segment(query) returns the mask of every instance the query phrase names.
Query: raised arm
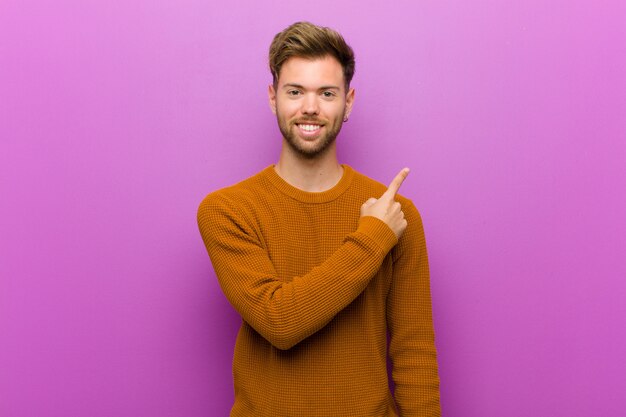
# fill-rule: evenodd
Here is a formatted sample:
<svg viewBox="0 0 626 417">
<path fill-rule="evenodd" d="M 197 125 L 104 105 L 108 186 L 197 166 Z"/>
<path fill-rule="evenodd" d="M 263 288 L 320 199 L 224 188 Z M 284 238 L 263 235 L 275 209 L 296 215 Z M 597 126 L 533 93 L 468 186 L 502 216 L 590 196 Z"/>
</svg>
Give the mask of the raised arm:
<svg viewBox="0 0 626 417">
<path fill-rule="evenodd" d="M 198 209 L 199 228 L 222 289 L 230 302 L 246 322 L 274 346 L 280 349 L 289 349 L 323 327 L 361 293 L 378 270 L 384 258 L 394 245 L 406 226 L 403 213 L 394 203 L 393 197 L 408 172 L 403 170 L 392 183 L 393 193 L 386 193 L 374 201 L 369 200 L 363 204 L 357 230 L 347 235 L 337 250 L 325 261 L 305 274 L 285 280 L 279 278 L 266 250 L 253 229 L 238 210 L 237 205 L 223 196 L 208 195 Z"/>
</svg>

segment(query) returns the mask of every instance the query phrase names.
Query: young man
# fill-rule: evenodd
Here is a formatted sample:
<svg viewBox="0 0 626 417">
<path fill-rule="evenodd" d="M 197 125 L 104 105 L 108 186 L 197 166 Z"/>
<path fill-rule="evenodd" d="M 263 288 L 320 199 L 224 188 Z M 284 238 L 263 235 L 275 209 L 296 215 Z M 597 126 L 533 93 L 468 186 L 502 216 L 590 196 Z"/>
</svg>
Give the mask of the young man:
<svg viewBox="0 0 626 417">
<path fill-rule="evenodd" d="M 439 383 L 432 319 L 427 255 L 421 218 L 410 200 L 396 194 L 409 169 L 403 169 L 387 188 L 337 161 L 335 138 L 352 110 L 355 94 L 350 84 L 354 70 L 354 57 L 351 49 L 336 31 L 301 22 L 289 27 L 275 37 L 270 48 L 270 67 L 274 82 L 269 87 L 269 102 L 284 138 L 278 163 L 235 185 L 210 194 L 202 201 L 197 215 L 200 230 L 224 294 L 243 318 L 236 344 L 233 365 L 235 398 L 231 416 L 280 417 L 339 416 L 343 417 L 440 416 Z M 391 359 L 395 392 L 392 396 L 387 379 L 387 354 Z"/>
</svg>

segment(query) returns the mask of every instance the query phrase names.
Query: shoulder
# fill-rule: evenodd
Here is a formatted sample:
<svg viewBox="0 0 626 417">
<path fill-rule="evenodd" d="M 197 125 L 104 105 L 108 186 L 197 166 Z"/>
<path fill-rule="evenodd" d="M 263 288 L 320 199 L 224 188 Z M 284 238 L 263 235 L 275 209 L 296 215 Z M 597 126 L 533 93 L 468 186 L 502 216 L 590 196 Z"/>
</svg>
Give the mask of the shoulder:
<svg viewBox="0 0 626 417">
<path fill-rule="evenodd" d="M 243 207 L 254 203 L 258 198 L 261 193 L 266 192 L 268 188 L 265 182 L 264 174 L 267 168 L 262 171 L 252 176 L 237 183 L 214 191 L 206 195 L 199 204 L 198 211 L 198 216 L 202 212 L 213 212 L 217 210 L 236 210 L 237 207 Z"/>
<path fill-rule="evenodd" d="M 261 200 L 266 199 L 262 196 L 270 192 L 264 174 L 266 169 L 238 183 L 214 191 L 205 196 L 199 204 L 197 212 L 197 222 L 201 233 L 206 243 L 242 233 L 249 235 L 254 234 L 256 221 L 255 211 Z"/>
</svg>

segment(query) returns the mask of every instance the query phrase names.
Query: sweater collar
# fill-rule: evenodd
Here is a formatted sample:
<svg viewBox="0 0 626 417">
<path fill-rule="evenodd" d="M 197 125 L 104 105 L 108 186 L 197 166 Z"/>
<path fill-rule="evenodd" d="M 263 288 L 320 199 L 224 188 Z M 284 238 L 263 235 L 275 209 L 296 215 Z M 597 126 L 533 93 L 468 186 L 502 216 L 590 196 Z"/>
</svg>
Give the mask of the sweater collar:
<svg viewBox="0 0 626 417">
<path fill-rule="evenodd" d="M 306 203 L 322 203 L 329 202 L 336 199 L 348 189 L 352 181 L 354 175 L 354 171 L 349 165 L 341 164 L 343 168 L 343 174 L 340 180 L 335 186 L 328 190 L 321 192 L 312 192 L 304 191 L 291 185 L 281 178 L 275 170 L 274 165 L 270 165 L 262 171 L 264 177 L 276 188 L 281 192 L 294 199 Z"/>
</svg>

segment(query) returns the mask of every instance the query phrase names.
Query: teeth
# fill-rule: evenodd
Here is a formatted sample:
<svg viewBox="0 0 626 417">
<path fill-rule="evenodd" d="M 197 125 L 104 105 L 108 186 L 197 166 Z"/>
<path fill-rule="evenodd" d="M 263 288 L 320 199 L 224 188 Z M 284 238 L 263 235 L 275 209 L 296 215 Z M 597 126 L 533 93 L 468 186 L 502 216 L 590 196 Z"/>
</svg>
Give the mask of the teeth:
<svg viewBox="0 0 626 417">
<path fill-rule="evenodd" d="M 298 126 L 302 129 L 306 131 L 314 131 L 319 129 L 321 127 L 318 125 L 311 125 L 301 124 Z"/>
</svg>

